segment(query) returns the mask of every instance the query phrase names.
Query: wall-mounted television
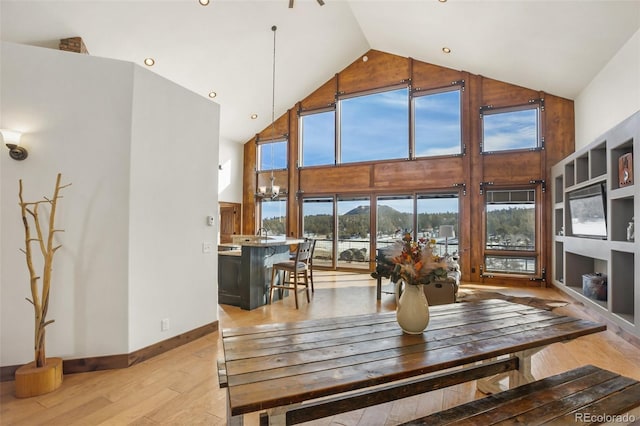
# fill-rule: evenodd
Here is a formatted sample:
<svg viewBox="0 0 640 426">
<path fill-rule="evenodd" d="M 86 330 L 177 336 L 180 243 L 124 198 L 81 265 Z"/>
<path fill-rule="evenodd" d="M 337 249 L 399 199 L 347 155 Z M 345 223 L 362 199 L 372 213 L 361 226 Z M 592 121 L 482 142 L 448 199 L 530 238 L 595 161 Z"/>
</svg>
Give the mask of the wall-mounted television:
<svg viewBox="0 0 640 426">
<path fill-rule="evenodd" d="M 598 183 L 568 193 L 569 209 L 572 235 L 577 236 L 603 239 L 607 239 L 606 191 L 604 183 Z"/>
</svg>

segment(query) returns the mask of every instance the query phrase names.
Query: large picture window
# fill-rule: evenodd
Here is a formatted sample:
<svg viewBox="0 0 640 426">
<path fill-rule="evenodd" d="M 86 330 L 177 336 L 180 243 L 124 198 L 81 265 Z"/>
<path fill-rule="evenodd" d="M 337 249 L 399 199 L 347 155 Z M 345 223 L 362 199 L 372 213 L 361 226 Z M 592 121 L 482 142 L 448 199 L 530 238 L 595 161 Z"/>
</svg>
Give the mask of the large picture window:
<svg viewBox="0 0 640 426">
<path fill-rule="evenodd" d="M 276 170 L 287 169 L 287 140 L 274 140 L 276 141 L 260 142 L 257 147 L 257 163 L 259 166 L 259 171 Z"/>
<path fill-rule="evenodd" d="M 539 132 L 539 115 L 540 109 L 538 104 L 533 104 L 533 106 L 528 105 L 523 107 L 519 107 L 499 109 L 484 109 L 482 113 L 482 152 L 490 152 L 513 150 L 536 149 L 541 147 Z"/>
<path fill-rule="evenodd" d="M 398 89 L 353 97 L 344 98 L 339 101 L 340 119 L 340 151 L 340 163 L 348 163 L 379 160 L 408 158 L 409 96 L 408 87 Z"/>
<path fill-rule="evenodd" d="M 537 269 L 536 234 L 536 190 L 532 189 L 494 190 L 486 191 L 486 225 L 485 248 L 485 272 L 527 274 L 535 274 Z"/>
<path fill-rule="evenodd" d="M 301 166 L 330 165 L 335 164 L 335 110 L 332 110 L 302 115 L 300 118 L 301 148 Z"/>
<path fill-rule="evenodd" d="M 453 155 L 461 153 L 461 89 L 436 92 L 414 93 L 413 97 L 414 125 L 414 157 L 422 157 L 444 155 Z"/>
</svg>

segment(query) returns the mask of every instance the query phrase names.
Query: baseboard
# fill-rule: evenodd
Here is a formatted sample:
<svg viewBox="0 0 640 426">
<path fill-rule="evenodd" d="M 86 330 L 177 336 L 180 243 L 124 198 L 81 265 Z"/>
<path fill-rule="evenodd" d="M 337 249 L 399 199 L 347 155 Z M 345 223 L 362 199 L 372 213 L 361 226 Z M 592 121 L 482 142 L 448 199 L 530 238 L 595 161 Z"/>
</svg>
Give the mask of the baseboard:
<svg viewBox="0 0 640 426">
<path fill-rule="evenodd" d="M 211 323 L 143 348 L 128 354 L 123 354 L 63 360 L 63 370 L 64 374 L 70 374 L 95 371 L 126 368 L 139 363 L 207 335 L 217 331 L 219 328 L 218 320 Z M 13 381 L 15 377 L 15 372 L 22 364 L 20 365 L 6 366 L 0 367 L 0 381 Z"/>
</svg>

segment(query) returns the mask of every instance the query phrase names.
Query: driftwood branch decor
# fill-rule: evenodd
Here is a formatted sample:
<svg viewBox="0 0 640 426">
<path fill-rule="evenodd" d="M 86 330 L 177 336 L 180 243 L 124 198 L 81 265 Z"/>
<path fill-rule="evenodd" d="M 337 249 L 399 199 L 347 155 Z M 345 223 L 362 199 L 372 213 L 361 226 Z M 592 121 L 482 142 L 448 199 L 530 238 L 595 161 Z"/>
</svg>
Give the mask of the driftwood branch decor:
<svg viewBox="0 0 640 426">
<path fill-rule="evenodd" d="M 34 342 L 35 364 L 37 368 L 44 367 L 46 363 L 45 342 L 45 327 L 55 321 L 46 319 L 48 308 L 51 283 L 52 265 L 55 252 L 62 246 L 60 245 L 54 247 L 54 235 L 64 230 L 55 228 L 55 218 L 58 200 L 63 197 L 59 192 L 71 184 L 61 185 L 61 174 L 58 172 L 53 197 L 34 202 L 26 202 L 23 198 L 23 187 L 22 180 L 19 181 L 19 202 L 25 233 L 25 249 L 21 250 L 25 255 L 30 278 L 31 299 L 26 299 L 34 306 L 35 318 L 35 338 Z M 42 286 L 40 290 L 38 282 L 41 278 L 36 272 L 33 260 L 34 253 L 39 249 L 43 259 Z M 40 217 L 41 213 L 40 208 L 42 204 L 48 204 L 50 208 L 47 227 L 43 227 Z M 35 229 L 35 235 L 32 235 L 31 223 Z"/>
</svg>

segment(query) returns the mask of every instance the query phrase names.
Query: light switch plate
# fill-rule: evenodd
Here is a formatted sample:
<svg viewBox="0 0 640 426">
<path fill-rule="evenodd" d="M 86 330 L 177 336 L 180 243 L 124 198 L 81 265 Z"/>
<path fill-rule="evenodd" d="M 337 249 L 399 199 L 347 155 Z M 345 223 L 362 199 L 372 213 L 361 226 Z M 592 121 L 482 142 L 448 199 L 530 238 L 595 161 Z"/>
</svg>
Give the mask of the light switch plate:
<svg viewBox="0 0 640 426">
<path fill-rule="evenodd" d="M 214 252 L 213 251 L 213 243 L 211 242 L 203 242 L 202 247 L 202 252 L 206 254 Z"/>
</svg>

